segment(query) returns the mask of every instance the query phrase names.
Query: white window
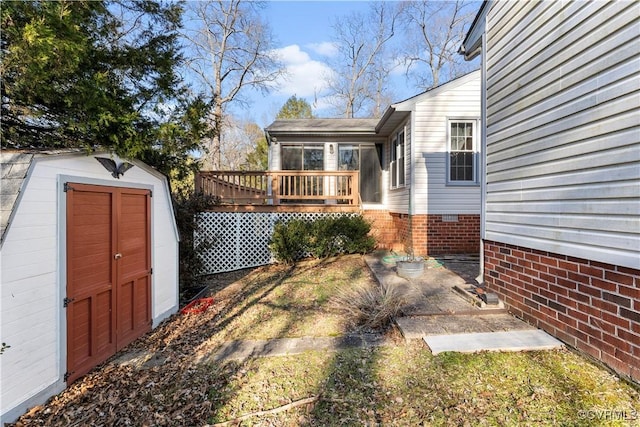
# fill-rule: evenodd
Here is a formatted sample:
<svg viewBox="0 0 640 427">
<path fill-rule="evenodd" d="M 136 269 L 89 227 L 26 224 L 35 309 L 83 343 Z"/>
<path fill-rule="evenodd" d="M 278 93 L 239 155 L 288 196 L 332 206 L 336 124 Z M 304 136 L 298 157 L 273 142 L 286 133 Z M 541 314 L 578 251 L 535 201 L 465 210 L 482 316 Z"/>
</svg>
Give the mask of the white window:
<svg viewBox="0 0 640 427">
<path fill-rule="evenodd" d="M 391 188 L 403 187 L 405 184 L 405 133 L 403 129 L 393 135 L 391 146 L 390 166 L 391 182 Z"/>
<path fill-rule="evenodd" d="M 449 120 L 448 139 L 448 171 L 447 182 L 450 184 L 478 184 L 477 161 L 477 147 L 476 124 L 476 120 Z"/>
</svg>

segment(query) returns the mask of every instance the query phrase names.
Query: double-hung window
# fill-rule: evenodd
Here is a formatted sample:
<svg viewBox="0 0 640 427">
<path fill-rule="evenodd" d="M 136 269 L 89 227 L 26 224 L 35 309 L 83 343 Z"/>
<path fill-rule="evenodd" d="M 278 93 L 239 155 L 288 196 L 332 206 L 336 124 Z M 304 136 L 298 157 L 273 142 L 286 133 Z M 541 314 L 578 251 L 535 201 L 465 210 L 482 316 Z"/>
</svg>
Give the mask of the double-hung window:
<svg viewBox="0 0 640 427">
<path fill-rule="evenodd" d="M 477 147 L 476 124 L 476 120 L 449 120 L 449 127 L 448 131 L 449 141 L 448 146 L 449 150 L 448 157 L 448 174 L 447 181 L 451 184 L 477 184 L 478 180 L 477 165 Z"/>
<path fill-rule="evenodd" d="M 391 182 L 391 188 L 403 187 L 405 184 L 405 133 L 403 129 L 393 135 L 391 146 L 390 166 Z"/>
</svg>

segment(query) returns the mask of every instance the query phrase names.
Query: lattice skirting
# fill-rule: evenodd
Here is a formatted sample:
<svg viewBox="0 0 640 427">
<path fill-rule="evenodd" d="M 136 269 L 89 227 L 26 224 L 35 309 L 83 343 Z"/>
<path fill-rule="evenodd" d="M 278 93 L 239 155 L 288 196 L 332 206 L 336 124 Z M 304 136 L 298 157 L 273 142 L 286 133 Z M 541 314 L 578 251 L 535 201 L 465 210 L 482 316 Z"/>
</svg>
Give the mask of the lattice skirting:
<svg viewBox="0 0 640 427">
<path fill-rule="evenodd" d="M 268 247 L 268 244 L 276 223 L 280 221 L 287 222 L 293 219 L 312 220 L 327 216 L 332 217 L 343 215 L 354 215 L 342 213 L 319 213 L 283 212 L 274 213 L 254 212 L 201 212 L 199 216 L 199 230 L 196 234 L 194 241 L 198 242 L 205 238 L 213 240 L 213 247 L 201 255 L 206 266 L 203 274 L 212 274 L 260 266 L 276 262 Z"/>
</svg>

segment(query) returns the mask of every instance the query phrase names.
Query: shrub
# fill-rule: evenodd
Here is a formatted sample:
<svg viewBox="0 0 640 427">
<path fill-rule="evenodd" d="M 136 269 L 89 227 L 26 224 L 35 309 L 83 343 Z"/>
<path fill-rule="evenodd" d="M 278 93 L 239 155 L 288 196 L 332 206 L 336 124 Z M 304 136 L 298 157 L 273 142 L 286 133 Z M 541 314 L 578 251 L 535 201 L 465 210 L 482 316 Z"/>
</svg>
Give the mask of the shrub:
<svg viewBox="0 0 640 427">
<path fill-rule="evenodd" d="M 394 317 L 401 314 L 402 307 L 406 302 L 401 292 L 392 286 L 380 284 L 367 284 L 354 287 L 344 288 L 340 289 L 333 298 L 331 302 L 331 307 L 337 311 L 346 315 L 351 325 L 357 328 L 379 330 L 384 330 L 390 325 Z"/>
<path fill-rule="evenodd" d="M 374 249 L 376 242 L 374 237 L 368 235 L 371 225 L 361 216 L 340 216 L 338 217 L 324 217 L 314 221 L 292 220 L 287 223 L 279 222 L 276 226 L 269 246 L 278 261 L 286 263 L 292 263 L 305 256 L 311 255 L 317 258 L 324 258 L 342 253 L 367 253 Z"/>
<path fill-rule="evenodd" d="M 269 247 L 278 261 L 287 264 L 291 264 L 305 256 L 307 251 L 310 223 L 307 221 L 294 219 L 286 223 L 280 221 L 275 225 L 273 233 L 270 240 Z"/>
</svg>

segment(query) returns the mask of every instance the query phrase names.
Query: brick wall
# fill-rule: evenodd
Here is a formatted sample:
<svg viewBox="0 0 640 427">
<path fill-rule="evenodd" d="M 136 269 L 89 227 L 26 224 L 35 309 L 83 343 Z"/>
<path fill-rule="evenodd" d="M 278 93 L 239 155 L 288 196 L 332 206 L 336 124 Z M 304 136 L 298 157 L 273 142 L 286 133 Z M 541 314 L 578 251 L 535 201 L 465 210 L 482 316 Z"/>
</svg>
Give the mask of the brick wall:
<svg viewBox="0 0 640 427">
<path fill-rule="evenodd" d="M 488 288 L 499 294 L 512 312 L 557 337 L 568 344 L 603 362 L 620 374 L 640 383 L 640 270 L 633 269 L 494 242 L 485 241 L 485 281 Z"/>
<path fill-rule="evenodd" d="M 372 233 L 378 240 L 378 248 L 404 251 L 408 247 L 412 247 L 416 255 L 468 254 L 479 252 L 480 232 L 480 220 L 479 215 L 455 215 L 455 221 L 450 218 L 445 218 L 441 215 L 415 215 L 411 217 L 412 234 L 409 233 L 409 215 L 405 214 L 391 213 L 387 211 L 365 211 L 363 216 L 372 222 Z"/>
<path fill-rule="evenodd" d="M 363 217 L 367 220 L 371 222 L 372 226 L 371 233 L 377 240 L 377 247 L 380 249 L 395 250 L 402 250 L 393 246 L 398 242 L 397 234 L 393 218 L 388 210 L 367 210 L 363 212 Z"/>
<path fill-rule="evenodd" d="M 426 240 L 428 243 L 428 255 L 449 254 L 463 254 L 479 253 L 480 247 L 480 215 L 455 215 L 451 216 L 441 215 L 429 215 L 425 224 L 421 222 L 420 226 L 416 231 L 422 239 L 426 231 Z"/>
</svg>

